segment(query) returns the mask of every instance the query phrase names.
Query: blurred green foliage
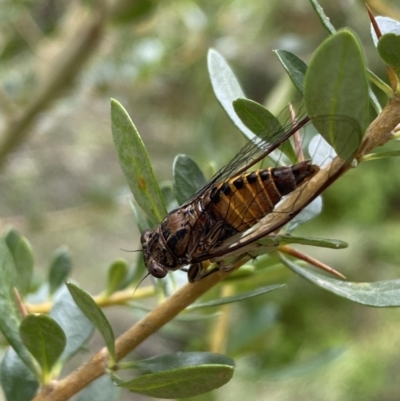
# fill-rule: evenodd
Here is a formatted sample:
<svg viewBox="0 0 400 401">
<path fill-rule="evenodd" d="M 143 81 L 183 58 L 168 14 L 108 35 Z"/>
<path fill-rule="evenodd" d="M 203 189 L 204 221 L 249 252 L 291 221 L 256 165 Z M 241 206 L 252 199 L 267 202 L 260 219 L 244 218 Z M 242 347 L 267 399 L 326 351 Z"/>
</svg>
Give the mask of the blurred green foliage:
<svg viewBox="0 0 400 401">
<path fill-rule="evenodd" d="M 244 141 L 221 109 L 213 95 L 206 68 L 207 48 L 214 47 L 230 61 L 248 97 L 266 105 L 275 112 L 296 94 L 272 50 L 278 48 L 294 52 L 307 62 L 318 43 L 327 35 L 307 1 L 216 0 L 210 1 L 137 2 L 127 10 L 124 2 L 117 3 L 113 16 L 103 29 L 101 42 L 76 77 L 30 125 L 29 134 L 8 156 L 0 177 L 0 229 L 15 226 L 31 242 L 35 256 L 36 273 L 45 277 L 50 254 L 61 245 L 69 246 L 73 260 L 73 278 L 90 291 L 102 291 L 110 261 L 122 256 L 133 263 L 135 255 L 120 251 L 138 248 L 139 236 L 128 204 L 129 192 L 119 167 L 110 132 L 109 97 L 116 98 L 124 104 L 142 135 L 159 180 L 172 180 L 172 161 L 178 152 L 192 156 L 208 175 L 226 163 L 243 145 Z M 216 400 L 268 399 L 272 401 L 321 399 L 328 400 L 397 400 L 400 396 L 397 384 L 399 332 L 398 311 L 362 307 L 323 291 L 283 269 L 276 269 L 259 275 L 266 283 L 286 282 L 288 288 L 232 306 L 232 336 L 228 340 L 228 353 L 238 358 L 234 380 L 211 396 Z M 301 228 L 300 233 L 317 237 L 334 237 L 347 241 L 351 248 L 344 250 L 313 250 L 313 255 L 341 271 L 352 281 L 366 281 L 398 278 L 399 273 L 400 213 L 400 177 L 396 173 L 400 161 L 393 158 L 366 163 L 346 175 L 324 193 L 324 211 L 319 217 Z M 0 76 L 1 80 L 0 105 L 4 127 L 33 100 L 65 49 L 90 13 L 94 13 L 100 5 L 87 1 L 77 2 L 45 0 L 40 2 L 31 1 L 5 2 L 1 12 Z M 141 357 L 180 350 L 208 350 L 213 320 L 195 322 L 177 321 L 142 345 L 136 353 Z M 335 27 L 349 26 L 358 33 L 363 43 L 368 65 L 383 78 L 386 73 L 370 39 L 369 21 L 362 2 L 331 2 L 322 0 L 321 4 Z M 115 333 L 121 333 L 140 315 L 140 311 L 123 309 L 110 316 Z M 397 3 L 385 3 L 393 19 L 400 13 Z M 93 340 L 93 349 L 101 347 L 101 340 Z M 132 396 L 121 392 L 121 401 Z M 212 399 L 207 395 L 195 400 Z"/>
</svg>

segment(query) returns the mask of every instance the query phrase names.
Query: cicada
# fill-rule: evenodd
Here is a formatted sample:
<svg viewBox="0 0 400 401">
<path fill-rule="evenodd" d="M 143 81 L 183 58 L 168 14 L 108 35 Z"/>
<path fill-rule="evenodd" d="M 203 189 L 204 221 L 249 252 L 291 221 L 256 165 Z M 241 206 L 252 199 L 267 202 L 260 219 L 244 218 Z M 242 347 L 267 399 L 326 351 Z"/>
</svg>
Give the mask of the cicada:
<svg viewBox="0 0 400 401">
<path fill-rule="evenodd" d="M 169 271 L 182 270 L 188 271 L 188 278 L 190 282 L 196 281 L 222 268 L 228 271 L 230 267 L 223 264 L 224 257 L 234 252 L 244 254 L 254 242 L 277 231 L 297 214 L 337 177 L 340 169 L 348 165 L 354 152 L 347 153 L 341 167 L 326 174 L 324 180 L 315 193 L 307 194 L 305 202 L 300 195 L 304 192 L 308 182 L 320 172 L 320 166 L 309 159 L 299 160 L 294 165 L 263 168 L 259 163 L 296 133 L 310 124 L 310 118 L 306 116 L 285 126 L 279 125 L 276 129 L 272 128 L 248 142 L 230 162 L 213 176 L 211 180 L 180 207 L 171 211 L 157 227 L 144 231 L 141 237 L 144 259 L 148 272 L 156 278 L 164 278 Z M 326 125 L 350 132 L 357 130 L 352 119 L 327 116 L 312 120 L 316 126 Z M 277 205 L 294 193 L 296 197 L 283 213 L 277 210 Z M 203 262 L 220 260 L 216 267 L 208 270 L 203 267 Z M 278 222 L 261 223 L 264 219 L 275 214 Z M 300 206 L 292 206 L 299 198 Z M 257 231 L 252 230 L 259 224 Z"/>
</svg>

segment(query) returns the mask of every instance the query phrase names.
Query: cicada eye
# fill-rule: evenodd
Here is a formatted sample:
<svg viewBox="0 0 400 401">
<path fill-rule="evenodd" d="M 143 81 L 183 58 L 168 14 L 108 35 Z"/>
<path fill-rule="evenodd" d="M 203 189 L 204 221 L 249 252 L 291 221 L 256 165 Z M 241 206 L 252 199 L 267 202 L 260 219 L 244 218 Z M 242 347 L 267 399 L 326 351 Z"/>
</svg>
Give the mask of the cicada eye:
<svg viewBox="0 0 400 401">
<path fill-rule="evenodd" d="M 153 262 L 150 262 L 147 267 L 150 274 L 156 278 L 164 278 L 167 274 L 168 273 L 167 269 L 164 268 L 157 264 Z"/>
</svg>

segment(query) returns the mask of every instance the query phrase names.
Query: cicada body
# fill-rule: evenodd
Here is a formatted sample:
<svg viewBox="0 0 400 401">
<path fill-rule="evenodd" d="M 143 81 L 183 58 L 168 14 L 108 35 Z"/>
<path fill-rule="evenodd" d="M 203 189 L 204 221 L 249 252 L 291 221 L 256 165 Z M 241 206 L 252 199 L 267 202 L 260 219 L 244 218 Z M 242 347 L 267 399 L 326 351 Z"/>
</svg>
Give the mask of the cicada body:
<svg viewBox="0 0 400 401">
<path fill-rule="evenodd" d="M 165 276 L 169 270 L 176 270 L 185 265 L 190 264 L 200 256 L 208 253 L 220 245 L 227 239 L 252 227 L 262 218 L 272 211 L 281 198 L 295 190 L 314 175 L 319 170 L 318 166 L 312 165 L 310 161 L 304 161 L 295 165 L 260 170 L 236 176 L 227 181 L 215 185 L 193 201 L 175 210 L 171 211 L 159 226 L 154 230 L 148 230 L 143 233 L 142 240 L 146 265 L 150 273 L 154 276 L 160 278 Z"/>
<path fill-rule="evenodd" d="M 310 160 L 302 160 L 291 166 L 260 168 L 251 172 L 251 167 L 261 161 L 281 144 L 309 122 L 310 118 L 306 117 L 284 129 L 280 128 L 248 143 L 232 161 L 222 169 L 201 189 L 180 207 L 170 212 L 154 230 L 147 230 L 142 234 L 141 239 L 145 263 L 149 273 L 158 278 L 165 277 L 168 272 L 180 269 L 185 270 L 185 266 L 189 265 L 189 281 L 194 282 L 215 270 L 203 272 L 202 262 L 218 257 L 220 258 L 234 249 L 239 250 L 249 245 L 253 241 L 269 234 L 289 221 L 296 213 L 286 213 L 279 226 L 267 227 L 255 237 L 246 237 L 246 233 L 267 216 L 273 213 L 277 204 L 285 197 L 294 193 L 300 193 L 310 179 L 316 175 L 321 168 Z M 243 235 L 233 248 L 225 244 L 231 244 L 230 239 L 239 237 Z M 309 196 L 311 201 L 315 196 Z M 347 121 L 344 124 L 351 126 Z M 333 122 L 331 117 L 328 122 Z"/>
</svg>

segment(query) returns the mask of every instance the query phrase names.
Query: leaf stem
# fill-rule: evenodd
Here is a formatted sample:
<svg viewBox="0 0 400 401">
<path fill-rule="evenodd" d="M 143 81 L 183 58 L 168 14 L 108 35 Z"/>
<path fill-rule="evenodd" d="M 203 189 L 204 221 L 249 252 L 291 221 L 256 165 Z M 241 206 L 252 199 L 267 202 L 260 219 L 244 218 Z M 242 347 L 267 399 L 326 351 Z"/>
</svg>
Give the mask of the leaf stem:
<svg viewBox="0 0 400 401">
<path fill-rule="evenodd" d="M 152 285 L 137 289 L 135 293 L 132 288 L 130 288 L 120 291 L 116 292 L 105 298 L 103 293 L 93 297 L 96 303 L 100 307 L 105 307 L 119 305 L 123 305 L 131 301 L 146 298 L 155 295 L 155 289 Z M 48 301 L 40 304 L 27 304 L 26 307 L 29 313 L 49 313 L 53 306 L 53 302 Z"/>
<path fill-rule="evenodd" d="M 388 85 L 375 74 L 367 68 L 367 73 L 369 80 L 373 83 L 381 90 L 386 94 L 389 99 L 393 98 L 394 97 L 394 93 L 391 87 Z"/>
</svg>

